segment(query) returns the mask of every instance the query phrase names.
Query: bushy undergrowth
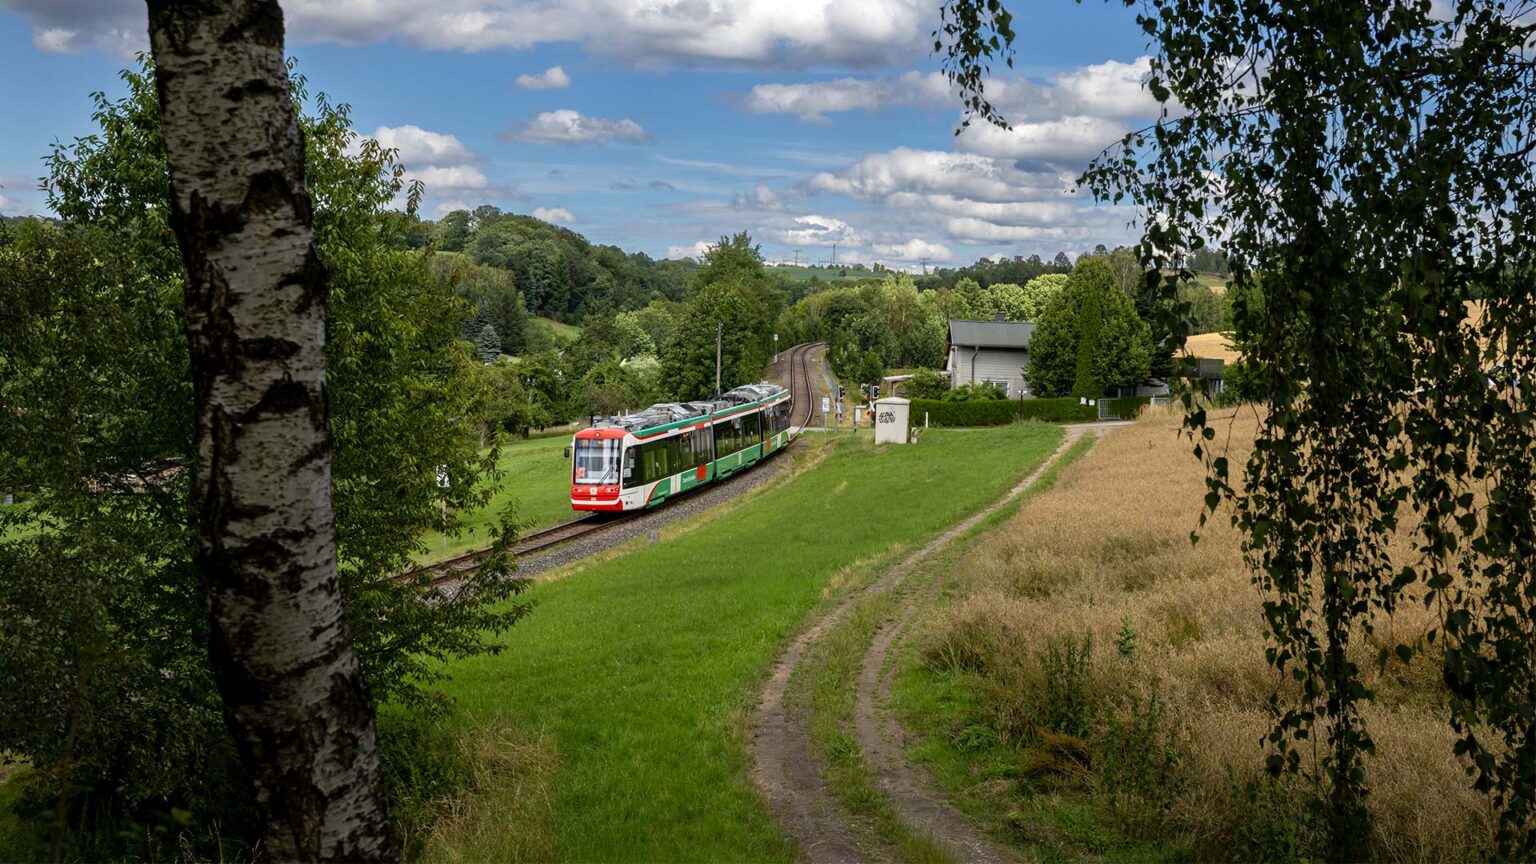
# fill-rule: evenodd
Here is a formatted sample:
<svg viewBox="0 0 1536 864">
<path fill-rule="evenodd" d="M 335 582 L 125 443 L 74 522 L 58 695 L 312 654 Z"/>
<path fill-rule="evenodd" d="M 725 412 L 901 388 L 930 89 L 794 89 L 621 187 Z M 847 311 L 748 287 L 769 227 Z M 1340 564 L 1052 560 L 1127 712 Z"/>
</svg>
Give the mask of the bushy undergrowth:
<svg viewBox="0 0 1536 864">
<path fill-rule="evenodd" d="M 1308 809 L 1312 791 L 1271 780 L 1264 769 L 1269 697 L 1280 685 L 1265 662 L 1259 604 L 1232 528 L 1221 518 L 1208 523 L 1197 546 L 1185 540 L 1199 515 L 1203 475 L 1166 409 L 1150 409 L 1136 427 L 1112 433 L 1062 476 L 1052 492 L 1027 501 L 1013 521 L 972 548 L 953 571 L 959 599 L 930 622 L 919 643 L 925 688 L 962 694 L 940 735 L 971 764 L 954 775 L 1024 842 L 1050 855 L 1098 856 L 1113 848 L 1202 860 L 1300 860 L 1322 855 L 1321 815 Z M 1434 614 L 1419 604 L 1400 607 L 1393 620 L 1378 622 L 1379 638 L 1356 639 L 1354 662 L 1371 671 L 1376 697 L 1364 710 L 1379 751 L 1367 764 L 1372 819 L 1371 856 L 1384 861 L 1471 860 L 1488 855 L 1491 834 L 1486 800 L 1473 790 L 1453 750 L 1437 656 L 1376 664 L 1377 651 L 1390 639 L 1410 641 L 1432 624 Z M 1230 439 L 1214 441 L 1236 458 L 1253 438 L 1253 413 L 1239 411 L 1230 416 Z"/>
</svg>

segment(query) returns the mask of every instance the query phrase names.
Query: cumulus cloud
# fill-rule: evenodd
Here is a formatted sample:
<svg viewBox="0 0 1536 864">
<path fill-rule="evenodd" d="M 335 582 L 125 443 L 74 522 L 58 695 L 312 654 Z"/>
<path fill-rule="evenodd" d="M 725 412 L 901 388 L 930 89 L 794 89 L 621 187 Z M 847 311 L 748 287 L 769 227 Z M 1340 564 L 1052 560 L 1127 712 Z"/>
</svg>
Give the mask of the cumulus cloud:
<svg viewBox="0 0 1536 864">
<path fill-rule="evenodd" d="M 758 184 L 751 193 L 740 193 L 732 197 L 732 206 L 738 209 L 750 209 L 775 210 L 782 209 L 783 203 L 779 194 L 766 184 Z"/>
<path fill-rule="evenodd" d="M 575 217 L 570 210 L 560 207 L 547 208 L 537 207 L 532 210 L 531 214 L 534 218 L 557 224 L 567 224 L 575 221 Z"/>
<path fill-rule="evenodd" d="M 487 177 L 478 167 L 471 165 L 458 165 L 456 166 L 431 166 L 409 172 L 412 178 L 420 180 L 430 190 L 450 189 L 459 190 L 486 189 L 491 185 Z"/>
<path fill-rule="evenodd" d="M 603 145 L 613 141 L 636 143 L 647 141 L 648 136 L 639 124 L 629 119 L 610 119 L 591 117 L 571 109 L 560 109 L 555 111 L 543 112 L 528 122 L 514 125 L 501 136 L 506 139 L 542 144 L 587 145 Z"/>
<path fill-rule="evenodd" d="M 958 145 L 967 151 L 995 158 L 1040 160 L 1080 170 L 1095 156 L 1108 146 L 1121 139 L 1127 131 L 1124 126 L 1112 120 L 1088 116 L 1071 116 L 1056 120 L 1034 123 L 1020 123 L 1006 129 L 986 123 L 974 123 L 958 135 Z"/>
<path fill-rule="evenodd" d="M 828 247 L 835 245 L 846 247 L 862 246 L 867 240 L 867 236 L 841 219 L 817 214 L 806 215 L 767 220 L 759 226 L 759 231 L 769 239 L 786 245 Z"/>
<path fill-rule="evenodd" d="M 924 74 L 909 72 L 895 79 L 884 78 L 864 79 L 847 77 L 828 81 L 787 84 L 758 84 L 742 99 L 742 107 L 754 114 L 793 114 L 808 122 L 828 123 L 827 114 L 856 110 L 875 111 L 891 105 L 958 105 L 947 81 L 941 73 Z"/>
<path fill-rule="evenodd" d="M 920 262 L 925 258 L 932 262 L 946 262 L 955 258 L 952 250 L 942 243 L 932 242 L 918 238 L 914 238 L 902 243 L 876 243 L 871 246 L 871 251 L 877 258 L 905 262 Z"/>
<path fill-rule="evenodd" d="M 32 27 L 33 44 L 39 50 L 50 53 L 75 53 L 92 49 L 102 50 L 122 58 L 131 58 L 135 52 L 148 49 L 143 3 L 132 0 L 0 0 L 0 9 L 14 11 L 26 18 Z"/>
<path fill-rule="evenodd" d="M 543 73 L 518 75 L 513 84 L 513 88 L 527 90 L 562 89 L 570 86 L 571 80 L 569 76 L 559 65 L 548 68 Z"/>
<path fill-rule="evenodd" d="M 1054 151 L 1038 143 L 1059 135 L 1085 134 L 1093 123 L 1095 131 L 1109 129 L 1111 140 L 1125 131 L 1116 121 L 1155 117 L 1161 108 L 1142 85 L 1150 72 L 1150 58 L 1143 56 L 1129 63 L 1111 60 L 1053 76 L 1048 82 L 998 75 L 987 82 L 987 98 L 1024 139 L 1037 142 L 1034 150 L 1076 158 L 1081 148 L 1066 145 Z M 755 114 L 792 114 L 808 122 L 828 123 L 830 114 L 855 110 L 873 111 L 899 106 L 959 109 L 960 103 L 945 77 L 937 72 L 923 74 L 913 71 L 894 78 L 845 78 L 801 83 L 772 83 L 755 85 L 741 100 L 742 108 Z M 988 124 L 973 124 L 974 129 L 995 129 Z"/>
<path fill-rule="evenodd" d="M 764 68 L 877 67 L 914 55 L 936 23 L 937 9 L 931 0 L 652 0 L 400 0 L 284 0 L 288 35 L 295 42 L 369 43 L 392 39 L 435 50 L 476 51 L 525 48 L 555 42 L 576 42 L 587 50 L 638 65 L 657 66 L 714 63 Z M 69 31 L 71 35 L 51 37 L 61 51 L 119 43 L 124 34 L 135 34 L 144 43 L 143 4 L 137 0 L 0 0 L 0 7 L 22 13 L 37 32 L 45 30 Z"/>
<path fill-rule="evenodd" d="M 1071 187 L 1073 178 L 1070 173 L 1047 169 L 1027 170 L 1012 163 L 969 153 L 898 148 L 887 152 L 870 154 L 834 172 L 820 172 L 802 183 L 801 187 L 810 193 L 828 192 L 865 200 L 881 200 L 898 193 L 922 193 L 951 195 L 984 202 L 1006 202 L 1034 199 L 1051 194 L 1065 194 Z"/>
<path fill-rule="evenodd" d="M 835 171 L 821 172 L 799 183 L 797 189 L 805 195 L 834 195 L 879 205 L 868 220 L 876 223 L 879 236 L 872 250 L 877 257 L 895 258 L 895 250 L 917 236 L 933 243 L 926 235 L 937 234 L 957 243 L 979 245 L 1089 241 L 1120 242 L 1133 213 L 1122 208 L 1095 206 L 1074 188 L 1074 173 L 1043 165 L 970 153 L 899 148 L 888 152 L 869 154 Z M 915 256 L 943 260 L 931 252 L 916 252 Z"/>
<path fill-rule="evenodd" d="M 678 259 L 687 257 L 702 258 L 712 244 L 704 240 L 699 240 L 690 246 L 682 245 L 669 246 L 666 257 L 670 259 Z"/>
<path fill-rule="evenodd" d="M 371 137 L 384 147 L 397 150 L 399 162 L 408 166 L 443 166 L 474 160 L 474 154 L 455 135 L 433 132 L 411 124 L 397 127 L 379 126 Z"/>
</svg>

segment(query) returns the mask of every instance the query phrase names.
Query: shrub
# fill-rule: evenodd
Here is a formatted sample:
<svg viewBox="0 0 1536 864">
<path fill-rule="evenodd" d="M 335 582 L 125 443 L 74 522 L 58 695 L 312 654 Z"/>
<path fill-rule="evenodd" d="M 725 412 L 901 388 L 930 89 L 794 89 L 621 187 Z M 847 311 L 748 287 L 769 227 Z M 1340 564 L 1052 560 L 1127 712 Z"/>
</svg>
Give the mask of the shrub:
<svg viewBox="0 0 1536 864">
<path fill-rule="evenodd" d="M 942 398 L 951 385 L 947 376 L 935 370 L 922 368 L 914 371 L 905 386 L 907 396 L 912 399 L 936 400 Z"/>
<path fill-rule="evenodd" d="M 1016 405 L 1018 416 L 1022 419 L 1031 419 L 1047 422 L 1065 423 L 1070 422 L 1086 422 L 1096 420 L 1098 415 L 1096 406 L 1081 405 L 1076 397 L 1053 397 L 1019 400 Z"/>
<path fill-rule="evenodd" d="M 1010 400 L 943 401 L 939 400 L 913 399 L 911 403 L 912 419 L 916 422 L 926 414 L 930 425 L 942 427 L 993 426 L 1008 424 L 1018 419 L 1017 403 Z"/>
<path fill-rule="evenodd" d="M 941 398 L 945 401 L 975 401 L 1002 400 L 1008 397 L 1002 384 L 990 382 L 972 382 L 957 386 L 942 394 Z"/>
</svg>

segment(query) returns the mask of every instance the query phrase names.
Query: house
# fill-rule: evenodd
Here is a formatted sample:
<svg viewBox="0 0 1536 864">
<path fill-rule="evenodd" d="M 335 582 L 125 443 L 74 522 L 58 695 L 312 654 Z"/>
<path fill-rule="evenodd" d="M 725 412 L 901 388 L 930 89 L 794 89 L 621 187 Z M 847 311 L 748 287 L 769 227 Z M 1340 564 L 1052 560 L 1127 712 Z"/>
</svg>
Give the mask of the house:
<svg viewBox="0 0 1536 864">
<path fill-rule="evenodd" d="M 1025 376 L 1029 363 L 1029 344 L 1036 325 L 1032 323 L 1006 322 L 1001 315 L 991 321 L 950 320 L 945 371 L 953 386 L 982 382 L 1001 384 L 1010 398 L 1031 396 Z"/>
</svg>

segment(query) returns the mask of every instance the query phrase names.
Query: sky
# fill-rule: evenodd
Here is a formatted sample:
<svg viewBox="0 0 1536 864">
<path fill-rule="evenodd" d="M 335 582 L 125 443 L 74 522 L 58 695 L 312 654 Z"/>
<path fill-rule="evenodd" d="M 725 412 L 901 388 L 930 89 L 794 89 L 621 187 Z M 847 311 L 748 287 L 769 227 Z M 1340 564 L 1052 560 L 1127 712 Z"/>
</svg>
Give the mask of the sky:
<svg viewBox="0 0 1536 864">
<path fill-rule="evenodd" d="M 976 123 L 957 137 L 961 108 L 931 53 L 939 0 L 284 0 L 288 50 L 312 88 L 350 105 L 356 131 L 397 149 L 411 177 L 425 182 L 424 217 L 485 203 L 564 225 L 592 240 L 659 257 L 694 255 L 722 236 L 746 229 L 771 262 L 861 262 L 911 270 L 967 264 L 981 257 L 1071 254 L 1135 240 L 1134 210 L 1094 202 L 1074 181 L 1099 150 L 1156 118 L 1159 107 L 1143 89 L 1148 47 L 1130 11 L 1117 1 L 1014 0 L 1015 68 L 997 67 L 987 92 L 1013 129 Z M 91 133 L 91 92 L 122 93 L 118 74 L 147 43 L 143 0 L 0 0 L 0 214 L 47 213 L 38 184 L 51 145 Z"/>
</svg>

